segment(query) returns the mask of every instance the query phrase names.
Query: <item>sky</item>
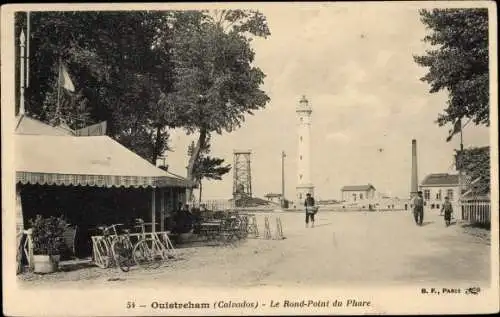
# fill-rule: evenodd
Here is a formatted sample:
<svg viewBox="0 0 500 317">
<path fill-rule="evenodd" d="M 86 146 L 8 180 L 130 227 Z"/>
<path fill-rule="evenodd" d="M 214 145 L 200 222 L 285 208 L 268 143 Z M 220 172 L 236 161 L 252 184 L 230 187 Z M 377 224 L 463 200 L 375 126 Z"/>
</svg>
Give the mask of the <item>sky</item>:
<svg viewBox="0 0 500 317">
<path fill-rule="evenodd" d="M 251 164 L 253 196 L 262 197 L 268 192 L 281 193 L 281 150 L 285 151 L 285 197 L 293 199 L 297 182 L 297 122 L 295 108 L 303 94 L 313 108 L 311 134 L 311 173 L 317 199 L 339 199 L 341 186 L 373 183 L 377 191 L 399 197 L 407 197 L 410 190 L 411 160 L 411 139 L 417 139 L 419 182 L 429 173 L 455 172 L 453 165 L 453 153 L 459 146 L 458 136 L 447 144 L 446 139 L 450 126 L 440 127 L 435 123 L 437 116 L 446 107 L 447 93 L 429 94 L 429 84 L 418 80 L 428 71 L 413 62 L 413 54 L 422 55 L 428 46 L 421 41 L 427 31 L 419 19 L 418 9 L 407 5 L 365 5 L 333 6 L 325 4 L 288 6 L 279 10 L 264 7 L 260 11 L 266 16 L 271 33 L 267 39 L 254 39 L 252 46 L 256 53 L 255 64 L 267 75 L 262 88 L 271 99 L 265 108 L 248 117 L 241 128 L 229 134 L 212 135 L 212 155 L 223 158 L 233 164 L 233 149 L 252 149 Z M 166 154 L 170 171 L 186 176 L 187 157 L 186 150 L 194 135 L 188 136 L 181 130 L 173 130 L 171 140 L 173 151 Z M 231 197 L 233 176 L 231 171 L 220 181 L 204 181 L 203 199 L 226 199 Z M 463 135 L 464 147 L 489 145 L 489 129 L 468 124 L 464 129 Z"/>
</svg>

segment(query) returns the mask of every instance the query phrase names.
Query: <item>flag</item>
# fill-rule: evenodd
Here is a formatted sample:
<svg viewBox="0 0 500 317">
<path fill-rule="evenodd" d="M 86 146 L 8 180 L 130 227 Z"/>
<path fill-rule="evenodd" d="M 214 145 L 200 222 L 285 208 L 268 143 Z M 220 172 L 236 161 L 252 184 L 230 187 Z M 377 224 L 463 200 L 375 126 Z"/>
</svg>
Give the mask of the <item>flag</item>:
<svg viewBox="0 0 500 317">
<path fill-rule="evenodd" d="M 454 135 L 460 132 L 461 132 L 462 127 L 461 124 L 461 119 L 458 119 L 454 124 L 453 129 L 448 132 L 450 133 L 446 140 L 448 143 L 452 139 Z"/>
<path fill-rule="evenodd" d="M 61 83 L 60 83 L 62 87 L 71 92 L 75 92 L 75 88 L 67 70 L 64 64 L 61 64 L 61 73 L 60 77 Z"/>
</svg>

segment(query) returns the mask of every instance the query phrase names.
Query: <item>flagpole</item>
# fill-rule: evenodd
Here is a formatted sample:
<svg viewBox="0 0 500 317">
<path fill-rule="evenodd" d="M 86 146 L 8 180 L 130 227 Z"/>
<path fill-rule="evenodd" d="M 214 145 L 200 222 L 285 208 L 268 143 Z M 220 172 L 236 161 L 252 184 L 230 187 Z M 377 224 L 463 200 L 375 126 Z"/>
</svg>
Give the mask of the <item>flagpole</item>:
<svg viewBox="0 0 500 317">
<path fill-rule="evenodd" d="M 458 169 L 459 175 L 458 179 L 459 183 L 459 196 L 458 194 L 459 203 L 461 202 L 463 189 L 462 188 L 462 175 L 463 155 L 463 129 L 462 122 L 460 119 L 460 142 L 459 161 L 458 159 L 459 164 Z"/>
<path fill-rule="evenodd" d="M 285 156 L 286 156 L 284 151 L 282 151 L 282 203 L 281 208 L 285 208 L 285 184 L 284 175 L 285 177 L 284 168 L 284 162 Z"/>
<path fill-rule="evenodd" d="M 28 10 L 27 15 L 27 29 L 26 48 L 26 87 L 29 88 L 29 70 L 30 62 L 29 64 L 30 54 L 30 13 Z"/>
<path fill-rule="evenodd" d="M 57 101 L 56 116 L 57 124 L 60 124 L 60 99 L 61 81 L 61 64 L 62 60 L 60 56 L 59 58 L 58 75 L 58 84 L 57 97 Z"/>
</svg>

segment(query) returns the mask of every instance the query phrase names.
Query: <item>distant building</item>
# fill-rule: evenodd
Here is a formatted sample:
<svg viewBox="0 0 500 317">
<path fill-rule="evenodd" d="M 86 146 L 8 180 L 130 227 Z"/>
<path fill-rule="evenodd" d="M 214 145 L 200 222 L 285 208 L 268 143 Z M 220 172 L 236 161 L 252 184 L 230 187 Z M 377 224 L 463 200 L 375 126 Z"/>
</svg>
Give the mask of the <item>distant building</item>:
<svg viewBox="0 0 500 317">
<path fill-rule="evenodd" d="M 282 195 L 281 194 L 273 193 L 269 193 L 264 196 L 268 201 L 270 201 L 276 203 L 280 203 Z"/>
<path fill-rule="evenodd" d="M 375 197 L 375 192 L 376 190 L 374 186 L 370 184 L 365 185 L 357 185 L 345 186 L 341 188 L 341 196 L 343 201 L 350 203 L 359 203 L 368 200 L 373 200 Z"/>
<path fill-rule="evenodd" d="M 455 174 L 440 173 L 428 174 L 419 186 L 419 190 L 422 191 L 426 207 L 432 209 L 440 209 L 445 197 L 448 197 L 452 203 L 458 203 L 460 194 L 459 191 L 459 175 Z M 464 184 L 470 183 L 466 177 L 464 177 Z"/>
</svg>

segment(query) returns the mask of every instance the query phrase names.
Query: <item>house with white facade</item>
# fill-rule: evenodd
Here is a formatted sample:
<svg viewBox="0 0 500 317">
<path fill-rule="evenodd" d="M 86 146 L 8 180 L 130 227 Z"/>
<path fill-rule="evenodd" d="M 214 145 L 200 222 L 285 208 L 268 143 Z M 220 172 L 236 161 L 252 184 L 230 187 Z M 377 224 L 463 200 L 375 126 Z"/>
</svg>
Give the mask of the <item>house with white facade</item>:
<svg viewBox="0 0 500 317">
<path fill-rule="evenodd" d="M 278 203 L 279 204 L 281 202 L 282 196 L 281 194 L 273 193 L 267 193 L 264 197 L 269 201 L 274 203 Z"/>
<path fill-rule="evenodd" d="M 449 197 L 451 204 L 457 204 L 460 196 L 459 187 L 459 174 L 437 173 L 427 175 L 419 186 L 419 190 L 422 191 L 423 196 L 426 208 L 431 209 L 440 209 L 446 197 Z M 464 186 L 466 181 L 464 176 Z"/>
<path fill-rule="evenodd" d="M 341 189 L 341 193 L 342 201 L 349 203 L 362 203 L 365 201 L 369 201 L 374 199 L 376 190 L 374 186 L 370 184 L 365 185 L 355 185 L 343 186 Z"/>
</svg>

